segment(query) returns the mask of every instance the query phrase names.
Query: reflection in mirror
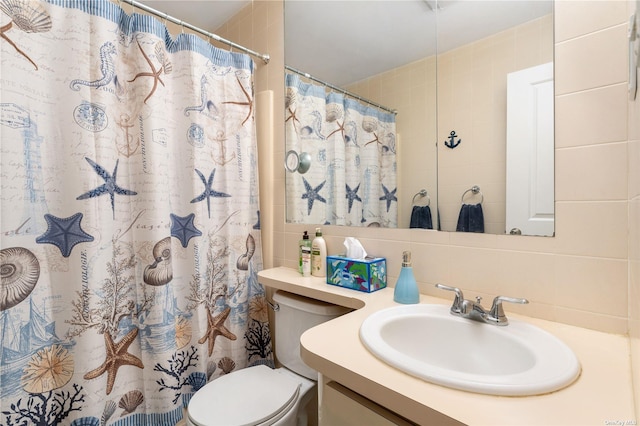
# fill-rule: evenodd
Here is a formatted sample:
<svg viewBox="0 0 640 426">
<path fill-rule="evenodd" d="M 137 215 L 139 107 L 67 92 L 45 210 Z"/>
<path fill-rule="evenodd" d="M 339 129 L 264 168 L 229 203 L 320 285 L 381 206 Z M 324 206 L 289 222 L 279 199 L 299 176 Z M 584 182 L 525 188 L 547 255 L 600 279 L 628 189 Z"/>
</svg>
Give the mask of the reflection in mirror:
<svg viewBox="0 0 640 426">
<path fill-rule="evenodd" d="M 435 60 L 436 42 L 434 2 L 414 1 L 338 2 L 285 0 L 285 61 L 291 82 L 316 83 L 312 89 L 304 85 L 307 92 L 317 89 L 319 97 L 338 99 L 342 96 L 352 105 L 359 105 L 355 120 L 347 116 L 323 123 L 322 135 L 338 139 L 329 141 L 332 148 L 343 150 L 349 156 L 331 166 L 335 172 L 343 170 L 355 174 L 345 182 L 330 178 L 316 191 L 321 182 L 304 181 L 305 176 L 287 172 L 287 221 L 292 222 L 343 224 L 353 226 L 409 227 L 413 195 L 424 189 L 429 192 L 427 197 L 415 197 L 417 207 L 435 209 L 437 203 L 436 180 Z M 321 147 L 328 142 L 306 140 L 299 129 L 296 134 L 292 122 L 303 117 L 297 109 L 294 118 L 288 107 L 285 112 L 287 152 L 296 143 Z M 319 162 L 329 162 L 329 156 L 322 153 L 313 160 L 309 175 Z M 331 203 L 344 205 L 344 215 L 327 209 Z M 311 80 L 295 73 L 292 68 L 316 78 Z M 316 198 L 311 209 L 310 196 L 325 198 L 326 204 Z M 324 207 L 324 214 L 315 215 L 316 206 Z M 331 119 L 337 113 L 333 109 L 325 114 Z M 287 97 L 289 103 L 291 93 L 301 94 L 288 88 Z M 328 83 L 320 90 L 318 80 Z M 388 132 L 394 122 L 395 136 Z M 298 127 L 312 127 L 299 122 Z M 341 90 L 348 90 L 350 95 L 344 95 Z M 306 114 L 307 123 L 312 115 Z"/>
<path fill-rule="evenodd" d="M 552 1 L 496 1 L 466 0 L 415 1 L 339 2 L 285 0 L 285 62 L 287 66 L 349 91 L 356 96 L 344 96 L 352 101 L 361 96 L 395 111 L 395 157 L 396 187 L 386 185 L 379 196 L 369 195 L 370 201 L 378 197 L 378 212 L 396 210 L 398 228 L 419 227 L 456 231 L 461 218 L 467 230 L 479 230 L 472 225 L 478 214 L 463 213 L 463 204 L 480 207 L 484 233 L 553 235 L 553 82 L 529 84 L 520 98 L 535 96 L 538 104 L 550 95 L 551 103 L 540 117 L 520 114 L 520 121 L 509 119 L 510 127 L 528 136 L 509 137 L 521 143 L 519 148 L 507 150 L 507 99 L 507 74 L 553 61 Z M 328 179 L 325 183 L 304 181 L 299 173 L 287 172 L 287 221 L 292 222 L 393 226 L 393 221 L 370 215 L 370 221 L 363 214 L 362 187 Z M 524 161 L 515 170 L 530 168 L 536 184 L 522 189 L 507 182 L 507 155 L 517 151 L 523 152 Z M 325 205 L 320 199 L 331 199 L 361 213 L 350 222 L 332 211 L 316 216 L 308 213 L 318 205 Z M 546 224 L 543 231 L 507 221 L 507 205 L 515 205 L 524 215 Z M 313 125 L 298 123 L 298 135 L 290 141 L 291 122 L 300 119 L 300 113 L 287 110 L 287 153 L 294 144 L 301 144 L 300 131 L 313 132 Z M 539 150 L 521 146 L 533 133 L 550 135 L 546 142 L 537 138 L 532 142 L 545 147 Z M 320 134 L 325 137 L 346 124 L 321 121 Z M 289 78 L 307 84 L 315 81 L 289 71 Z M 316 153 L 307 176 L 326 157 Z M 323 96 L 327 99 L 340 93 L 325 86 Z M 333 168 L 351 168 L 346 160 L 334 162 Z M 520 197 L 513 203 L 507 201 L 509 188 Z M 466 190 L 479 186 L 479 195 Z M 351 140 L 343 136 L 343 143 L 346 147 Z M 295 145 L 296 152 L 308 148 Z M 289 183 L 297 180 L 299 189 Z M 312 114 L 304 119 L 311 123 Z M 433 216 L 427 221 L 427 211 Z M 324 141 L 314 144 L 321 147 Z"/>
<path fill-rule="evenodd" d="M 327 83 L 306 82 L 301 80 L 299 73 L 290 69 L 286 77 L 285 125 L 286 147 L 290 156 L 299 151 L 300 164 L 294 172 L 289 167 L 286 182 L 287 218 L 290 223 L 330 224 L 354 226 L 397 227 L 396 129 L 395 114 L 380 109 L 360 100 L 350 98 L 343 92 L 327 91 Z"/>
<path fill-rule="evenodd" d="M 553 154 L 554 146 L 553 37 L 552 1 L 456 1 L 440 0 L 438 14 L 438 177 L 439 210 L 442 230 L 524 235 L 554 235 Z M 457 41 L 450 28 L 471 28 L 479 33 L 474 40 Z M 474 26 L 473 22 L 483 22 L 482 26 Z M 474 186 L 479 188 L 478 192 L 470 191 Z"/>
</svg>

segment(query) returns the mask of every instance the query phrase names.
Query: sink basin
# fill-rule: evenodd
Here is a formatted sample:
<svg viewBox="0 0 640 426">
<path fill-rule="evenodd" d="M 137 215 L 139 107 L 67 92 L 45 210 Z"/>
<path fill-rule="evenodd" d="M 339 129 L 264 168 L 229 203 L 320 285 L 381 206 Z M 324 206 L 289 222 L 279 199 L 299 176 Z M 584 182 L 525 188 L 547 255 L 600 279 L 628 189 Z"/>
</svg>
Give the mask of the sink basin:
<svg viewBox="0 0 640 426">
<path fill-rule="evenodd" d="M 418 304 L 393 307 L 376 312 L 365 319 L 360 330 L 360 338 L 367 349 L 384 362 L 400 370 L 429 382 L 457 389 L 485 394 L 515 396 L 536 395 L 558 390 L 571 384 L 579 375 L 581 370 L 579 362 L 570 348 L 556 337 L 541 329 L 525 322 L 510 318 L 508 326 L 495 326 L 451 315 L 448 306 L 427 304 Z"/>
</svg>

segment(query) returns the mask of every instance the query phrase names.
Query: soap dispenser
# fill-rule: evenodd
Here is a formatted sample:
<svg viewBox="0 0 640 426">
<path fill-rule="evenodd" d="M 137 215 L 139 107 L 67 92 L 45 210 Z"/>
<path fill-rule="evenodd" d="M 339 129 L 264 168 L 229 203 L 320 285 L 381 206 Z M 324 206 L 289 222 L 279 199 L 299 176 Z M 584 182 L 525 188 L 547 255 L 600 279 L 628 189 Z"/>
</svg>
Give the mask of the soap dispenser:
<svg viewBox="0 0 640 426">
<path fill-rule="evenodd" d="M 326 277 L 326 262 L 327 252 L 326 243 L 322 235 L 321 228 L 316 228 L 316 236 L 313 240 L 312 244 L 311 267 L 311 275 L 319 277 Z"/>
<path fill-rule="evenodd" d="M 403 304 L 415 304 L 419 303 L 420 297 L 417 284 L 414 276 L 411 264 L 411 251 L 403 251 L 403 261 L 401 271 L 394 290 L 394 301 Z"/>
<path fill-rule="evenodd" d="M 309 238 L 308 232 L 304 230 L 303 238 L 299 242 L 299 272 L 304 276 L 311 276 L 311 241 Z"/>
</svg>

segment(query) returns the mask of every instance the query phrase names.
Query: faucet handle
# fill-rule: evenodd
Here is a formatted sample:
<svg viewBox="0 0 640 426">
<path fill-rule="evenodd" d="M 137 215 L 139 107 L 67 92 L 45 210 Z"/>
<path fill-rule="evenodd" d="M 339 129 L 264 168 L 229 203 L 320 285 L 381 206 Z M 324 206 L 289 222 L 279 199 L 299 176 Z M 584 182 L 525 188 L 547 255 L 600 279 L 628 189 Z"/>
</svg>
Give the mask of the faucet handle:
<svg viewBox="0 0 640 426">
<path fill-rule="evenodd" d="M 524 298 L 516 298 L 504 296 L 498 296 L 494 298 L 491 309 L 489 313 L 489 319 L 493 321 L 499 325 L 508 325 L 508 320 L 505 314 L 502 306 L 502 302 L 516 303 L 521 304 L 527 304 L 530 302 Z"/>
<path fill-rule="evenodd" d="M 462 310 L 462 305 L 464 298 L 462 290 L 456 287 L 452 287 L 437 283 L 435 286 L 436 287 L 443 290 L 451 291 L 455 292 L 455 297 L 451 308 L 451 312 L 456 313 L 460 313 Z"/>
</svg>

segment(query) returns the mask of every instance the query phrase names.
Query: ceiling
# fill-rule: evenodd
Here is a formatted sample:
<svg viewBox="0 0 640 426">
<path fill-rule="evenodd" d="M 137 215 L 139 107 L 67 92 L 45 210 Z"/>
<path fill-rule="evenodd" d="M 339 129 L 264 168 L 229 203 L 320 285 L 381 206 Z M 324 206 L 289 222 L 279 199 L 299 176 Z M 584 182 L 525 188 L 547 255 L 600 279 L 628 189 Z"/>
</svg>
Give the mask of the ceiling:
<svg viewBox="0 0 640 426">
<path fill-rule="evenodd" d="M 138 0 L 139 2 L 160 12 L 165 13 L 173 17 L 205 30 L 213 32 L 243 8 L 251 3 L 251 0 Z M 122 7 L 126 10 L 124 3 Z"/>
<path fill-rule="evenodd" d="M 436 53 L 436 27 L 435 0 L 285 0 L 285 63 L 339 87 Z M 438 51 L 442 52 L 552 12 L 552 0 L 439 0 L 437 29 L 438 35 Z M 141 0 L 148 6 L 200 28 L 213 32 L 244 7 L 250 4 L 251 0 Z"/>
</svg>

